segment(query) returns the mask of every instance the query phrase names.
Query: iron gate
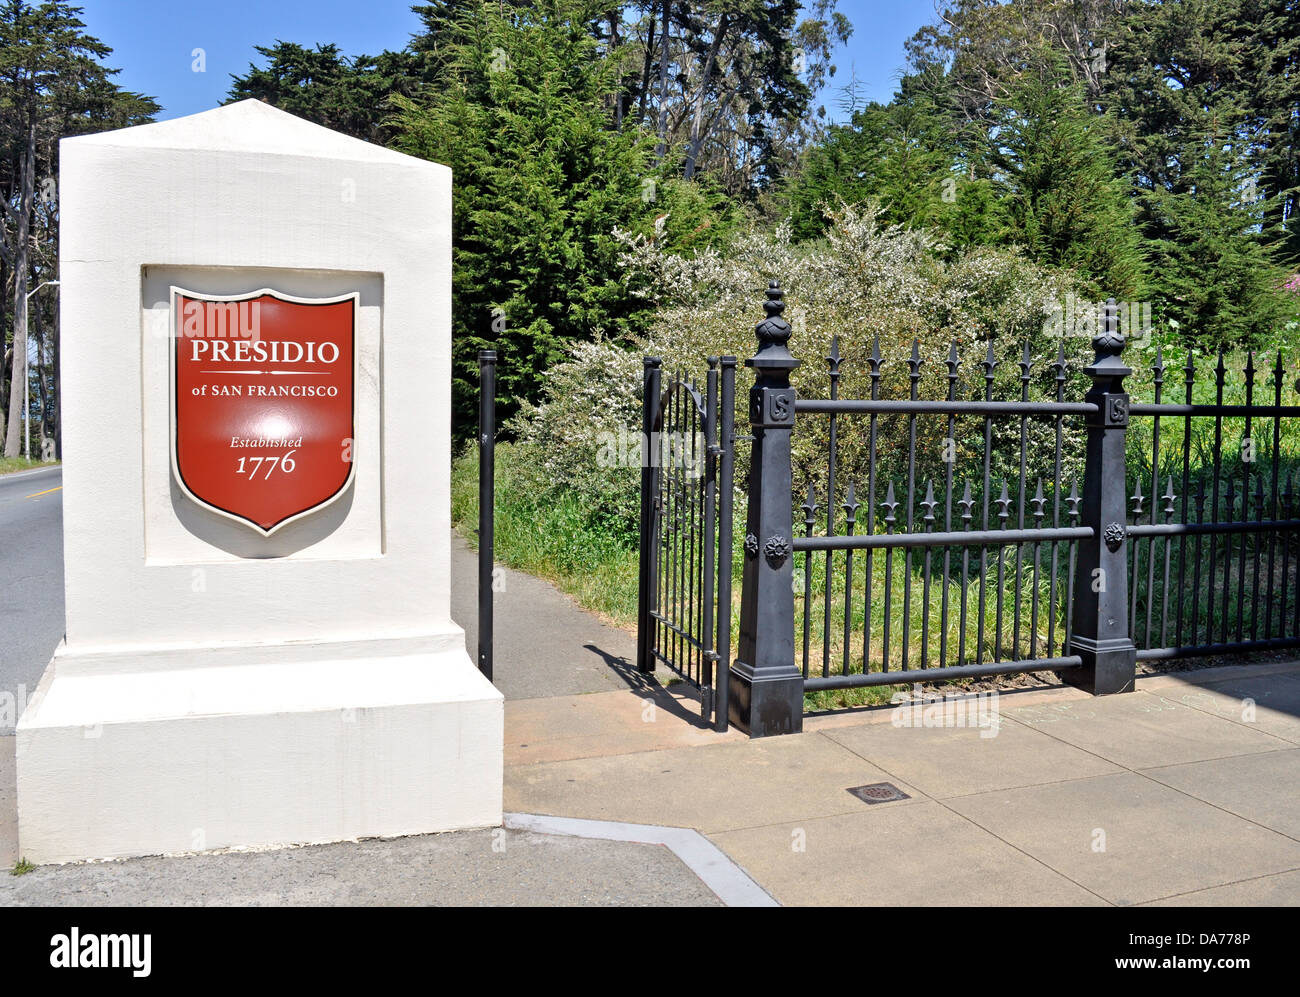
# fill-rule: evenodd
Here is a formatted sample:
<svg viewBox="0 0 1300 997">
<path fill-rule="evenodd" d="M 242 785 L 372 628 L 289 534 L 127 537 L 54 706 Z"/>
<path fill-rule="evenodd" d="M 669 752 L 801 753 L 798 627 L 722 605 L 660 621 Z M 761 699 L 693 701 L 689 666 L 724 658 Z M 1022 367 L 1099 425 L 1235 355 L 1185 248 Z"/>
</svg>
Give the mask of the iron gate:
<svg viewBox="0 0 1300 997">
<path fill-rule="evenodd" d="M 665 386 L 661 360 L 647 357 L 644 364 L 637 665 L 647 675 L 661 662 L 700 691 L 702 717 L 721 732 L 728 728 L 726 665 L 730 658 L 731 608 L 735 357 L 710 357 L 703 395 L 684 371 L 669 375 Z"/>
</svg>

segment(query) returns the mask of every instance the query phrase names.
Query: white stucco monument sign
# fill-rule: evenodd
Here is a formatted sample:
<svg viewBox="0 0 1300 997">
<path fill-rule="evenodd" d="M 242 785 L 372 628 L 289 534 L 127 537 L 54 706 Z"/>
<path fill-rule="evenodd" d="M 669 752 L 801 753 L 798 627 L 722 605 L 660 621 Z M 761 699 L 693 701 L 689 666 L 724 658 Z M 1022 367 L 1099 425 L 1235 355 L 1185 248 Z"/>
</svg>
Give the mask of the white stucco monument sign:
<svg viewBox="0 0 1300 997">
<path fill-rule="evenodd" d="M 252 100 L 190 117 L 62 141 L 60 174 L 66 634 L 16 728 L 20 851 L 34 862 L 316 842 L 498 825 L 501 821 L 503 708 L 501 695 L 473 666 L 449 610 L 451 175 L 449 169 L 342 136 Z"/>
</svg>

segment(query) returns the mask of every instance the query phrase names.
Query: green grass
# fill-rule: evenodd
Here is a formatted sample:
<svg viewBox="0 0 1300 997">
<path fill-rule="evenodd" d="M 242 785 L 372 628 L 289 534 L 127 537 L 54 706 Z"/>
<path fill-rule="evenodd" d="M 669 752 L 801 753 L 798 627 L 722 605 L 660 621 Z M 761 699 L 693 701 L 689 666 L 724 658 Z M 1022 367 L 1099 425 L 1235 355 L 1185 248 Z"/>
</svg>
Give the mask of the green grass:
<svg viewBox="0 0 1300 997">
<path fill-rule="evenodd" d="M 57 466 L 57 462 L 44 462 L 19 456 L 21 457 L 0 457 L 0 475 L 18 472 L 36 468 Z"/>
<path fill-rule="evenodd" d="M 510 445 L 498 445 L 496 452 L 495 557 L 498 562 L 548 580 L 577 600 L 579 604 L 621 627 L 633 628 L 636 622 L 638 559 L 637 550 L 592 514 L 593 510 L 572 493 L 540 499 L 515 469 Z M 477 452 L 471 452 L 453 462 L 451 489 L 453 525 L 473 544 L 477 543 L 478 473 Z"/>
<path fill-rule="evenodd" d="M 36 867 L 25 858 L 19 858 L 9 873 L 14 876 L 22 876 L 34 870 Z"/>
<path fill-rule="evenodd" d="M 1041 547 L 1036 571 L 1032 546 L 1022 546 L 1017 586 L 1017 548 L 1002 547 L 1000 578 L 997 548 L 988 548 L 982 563 L 979 550 L 972 547 L 964 562 L 961 550 L 950 550 L 946 580 L 942 550 L 930 553 L 928 587 L 923 552 L 913 551 L 910 573 L 903 550 L 873 551 L 870 558 L 872 579 L 871 606 L 866 603 L 867 554 L 861 551 L 853 552 L 851 597 L 847 608 L 848 673 L 864 672 L 864 636 L 870 636 L 866 672 L 881 672 L 887 659 L 891 671 L 903 669 L 903 630 L 908 630 L 906 667 L 910 670 L 974 663 L 982 640 L 983 660 L 1012 660 L 1056 655 L 1064 638 L 1064 606 L 1069 563 L 1067 545 L 1059 544 L 1053 604 L 1050 544 Z M 796 658 L 802 665 L 805 610 L 808 621 L 809 675 L 820 675 L 827 657 L 831 676 L 844 672 L 847 570 L 843 552 L 831 558 L 829 643 L 822 640 L 827 617 L 826 555 L 813 554 L 806 599 L 804 593 L 805 554 L 796 556 Z M 831 709 L 886 702 L 905 685 L 809 693 L 805 705 L 811 709 Z M 889 644 L 885 645 L 885 611 L 889 604 Z M 948 612 L 945 626 L 940 626 L 946 599 Z M 985 606 L 980 613 L 981 589 Z"/>
</svg>

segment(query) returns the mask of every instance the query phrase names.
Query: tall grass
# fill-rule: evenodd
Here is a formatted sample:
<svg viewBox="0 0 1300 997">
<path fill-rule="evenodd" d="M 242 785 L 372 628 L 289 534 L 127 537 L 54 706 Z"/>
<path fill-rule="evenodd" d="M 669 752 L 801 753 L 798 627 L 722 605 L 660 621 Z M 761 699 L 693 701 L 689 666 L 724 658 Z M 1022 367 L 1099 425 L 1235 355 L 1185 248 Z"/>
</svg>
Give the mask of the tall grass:
<svg viewBox="0 0 1300 997">
<path fill-rule="evenodd" d="M 638 558 L 635 536 L 576 494 L 566 490 L 540 499 L 518 467 L 511 444 L 499 444 L 496 449 L 495 552 L 498 562 L 545 579 L 574 597 L 582 605 L 624 629 L 636 626 Z M 474 449 L 453 461 L 451 480 L 452 523 L 472 544 L 476 544 L 478 505 L 478 454 Z"/>
<path fill-rule="evenodd" d="M 16 457 L 0 457 L 0 475 L 12 473 L 36 468 L 57 466 L 57 462 L 48 462 L 20 456 Z"/>
</svg>

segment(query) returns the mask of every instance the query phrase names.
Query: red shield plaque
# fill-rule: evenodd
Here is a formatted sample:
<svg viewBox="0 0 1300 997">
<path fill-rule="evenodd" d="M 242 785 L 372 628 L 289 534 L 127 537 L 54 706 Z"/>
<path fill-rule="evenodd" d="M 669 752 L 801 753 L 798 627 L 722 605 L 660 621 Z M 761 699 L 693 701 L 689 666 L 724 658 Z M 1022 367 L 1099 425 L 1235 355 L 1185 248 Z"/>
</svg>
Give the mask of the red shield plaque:
<svg viewBox="0 0 1300 997">
<path fill-rule="evenodd" d="M 211 296 L 171 287 L 172 472 L 185 495 L 211 511 L 244 524 L 266 536 L 341 497 L 352 482 L 356 368 L 355 329 L 358 293 L 319 299 L 296 298 L 268 288 L 240 296 Z"/>
</svg>

